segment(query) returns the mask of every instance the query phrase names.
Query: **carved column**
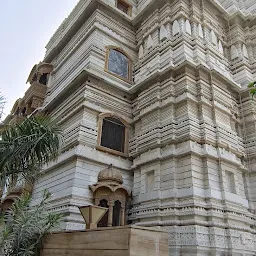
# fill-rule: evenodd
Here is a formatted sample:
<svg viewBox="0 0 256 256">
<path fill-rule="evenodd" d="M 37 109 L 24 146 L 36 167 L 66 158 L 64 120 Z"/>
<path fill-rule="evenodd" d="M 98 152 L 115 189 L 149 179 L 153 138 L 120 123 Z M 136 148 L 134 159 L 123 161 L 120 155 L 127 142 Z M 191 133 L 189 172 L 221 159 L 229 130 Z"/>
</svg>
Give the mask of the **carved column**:
<svg viewBox="0 0 256 256">
<path fill-rule="evenodd" d="M 108 219 L 108 227 L 112 227 L 113 219 L 113 207 L 114 205 L 112 201 L 110 201 L 109 204 Z"/>
<path fill-rule="evenodd" d="M 121 226 L 124 226 L 125 224 L 125 203 L 122 203 L 121 208 Z"/>
<path fill-rule="evenodd" d="M 100 201 L 99 198 L 95 198 L 95 205 L 98 206 L 100 205 Z"/>
</svg>

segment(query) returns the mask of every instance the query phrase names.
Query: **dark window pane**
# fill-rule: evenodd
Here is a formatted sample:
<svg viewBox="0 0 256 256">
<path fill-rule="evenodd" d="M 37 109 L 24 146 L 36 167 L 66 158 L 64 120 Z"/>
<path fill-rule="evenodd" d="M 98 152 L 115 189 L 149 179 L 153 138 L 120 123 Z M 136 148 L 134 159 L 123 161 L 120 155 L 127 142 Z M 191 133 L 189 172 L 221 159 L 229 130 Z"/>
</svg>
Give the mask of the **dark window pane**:
<svg viewBox="0 0 256 256">
<path fill-rule="evenodd" d="M 40 83 L 44 85 L 47 85 L 47 74 L 44 74 L 40 77 L 39 82 Z"/>
<path fill-rule="evenodd" d="M 109 53 L 108 66 L 108 70 L 113 73 L 118 75 L 124 78 L 129 79 L 129 59 L 123 54 L 119 51 L 112 49 L 110 49 Z"/>
<path fill-rule="evenodd" d="M 101 145 L 108 148 L 121 152 L 124 152 L 125 129 L 125 127 L 119 120 L 112 118 L 105 118 L 103 121 L 102 132 L 101 141 Z"/>
<path fill-rule="evenodd" d="M 99 222 L 97 226 L 100 227 L 107 227 L 108 225 L 108 210 Z M 100 207 L 109 208 L 108 203 L 108 201 L 104 199 L 102 200 L 101 200 L 99 205 Z"/>
<path fill-rule="evenodd" d="M 121 222 L 120 224 L 121 218 L 120 219 L 121 215 L 120 217 L 121 214 L 121 202 L 119 201 L 115 201 L 115 203 L 113 209 L 113 214 L 112 225 L 115 226 L 120 226 Z"/>
</svg>

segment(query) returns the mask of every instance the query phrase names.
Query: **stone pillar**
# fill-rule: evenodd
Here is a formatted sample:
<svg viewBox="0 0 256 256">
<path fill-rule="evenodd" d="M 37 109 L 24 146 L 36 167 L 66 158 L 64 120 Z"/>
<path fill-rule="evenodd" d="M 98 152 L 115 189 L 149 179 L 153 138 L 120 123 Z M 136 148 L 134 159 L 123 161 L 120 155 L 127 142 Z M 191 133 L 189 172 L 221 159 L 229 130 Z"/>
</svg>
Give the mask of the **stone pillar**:
<svg viewBox="0 0 256 256">
<path fill-rule="evenodd" d="M 126 204 L 122 205 L 121 210 L 121 226 L 124 226 L 125 224 L 125 205 Z"/>
<path fill-rule="evenodd" d="M 113 202 L 109 202 L 109 206 L 108 217 L 108 227 L 112 227 L 113 219 L 113 206 L 114 206 Z"/>
<path fill-rule="evenodd" d="M 98 206 L 100 205 L 100 201 L 99 198 L 95 198 L 95 205 Z"/>
</svg>

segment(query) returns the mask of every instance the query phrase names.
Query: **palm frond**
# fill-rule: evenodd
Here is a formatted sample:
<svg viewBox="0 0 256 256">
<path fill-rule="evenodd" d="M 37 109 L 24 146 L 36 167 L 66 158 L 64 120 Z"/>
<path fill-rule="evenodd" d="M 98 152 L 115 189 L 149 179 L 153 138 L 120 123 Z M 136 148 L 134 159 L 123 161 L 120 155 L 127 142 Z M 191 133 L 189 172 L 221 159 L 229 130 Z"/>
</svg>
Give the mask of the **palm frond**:
<svg viewBox="0 0 256 256">
<path fill-rule="evenodd" d="M 50 194 L 45 190 L 42 201 L 38 205 L 31 207 L 29 205 L 31 200 L 31 196 L 29 194 L 25 194 L 20 198 L 15 201 L 11 209 L 5 216 L 5 222 L 3 227 L 0 233 L 0 252 L 4 253 L 4 255 L 12 256 L 21 255 L 23 256 L 28 255 L 39 255 L 40 246 L 42 243 L 42 239 L 50 232 L 52 228 L 56 228 L 60 221 L 62 217 L 60 214 L 52 213 L 47 211 L 47 207 L 50 199 Z"/>
<path fill-rule="evenodd" d="M 249 83 L 248 88 L 250 88 L 250 93 L 253 99 L 254 95 L 255 97 L 256 91 L 256 81 L 254 82 Z"/>
<path fill-rule="evenodd" d="M 61 132 L 56 121 L 45 115 L 26 118 L 22 123 L 14 126 L 8 126 L 1 131 L 0 150 L 0 176 L 7 176 L 14 173 L 19 173 L 25 170 L 30 166 L 41 166 L 44 164 L 56 159 L 58 157 L 59 151 L 62 141 L 62 137 Z"/>
</svg>

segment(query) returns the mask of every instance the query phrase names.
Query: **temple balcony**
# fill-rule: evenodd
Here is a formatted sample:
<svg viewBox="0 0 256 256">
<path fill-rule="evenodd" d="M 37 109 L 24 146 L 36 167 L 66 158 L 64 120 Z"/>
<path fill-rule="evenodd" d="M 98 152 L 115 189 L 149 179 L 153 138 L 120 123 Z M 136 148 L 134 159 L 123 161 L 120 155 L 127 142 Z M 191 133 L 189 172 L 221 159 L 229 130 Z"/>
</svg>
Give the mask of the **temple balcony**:
<svg viewBox="0 0 256 256">
<path fill-rule="evenodd" d="M 9 122 L 10 125 L 13 125 L 21 123 L 25 118 L 25 116 L 21 115 L 13 115 L 13 116 Z"/>
<path fill-rule="evenodd" d="M 35 109 L 41 106 L 42 106 L 45 96 L 47 88 L 47 86 L 36 81 L 34 81 L 26 92 L 23 98 L 23 99 L 25 103 L 31 103 L 31 108 Z"/>
</svg>

